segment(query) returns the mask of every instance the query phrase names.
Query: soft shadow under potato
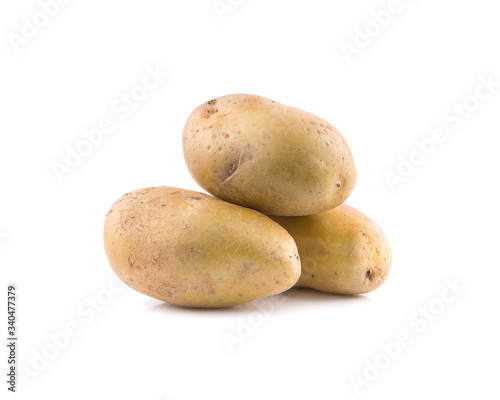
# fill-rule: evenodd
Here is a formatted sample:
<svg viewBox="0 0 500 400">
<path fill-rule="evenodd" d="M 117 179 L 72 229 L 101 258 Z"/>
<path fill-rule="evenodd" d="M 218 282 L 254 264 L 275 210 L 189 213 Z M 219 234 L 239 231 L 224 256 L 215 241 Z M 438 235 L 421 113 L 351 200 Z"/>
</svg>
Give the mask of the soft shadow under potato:
<svg viewBox="0 0 500 400">
<path fill-rule="evenodd" d="M 179 306 L 161 302 L 154 300 L 149 300 L 144 303 L 148 311 L 157 313 L 176 314 L 182 313 L 184 314 L 209 315 L 220 314 L 218 315 L 231 314 L 248 314 L 253 313 L 257 310 L 269 310 L 267 305 L 270 301 L 274 306 L 273 310 L 291 305 L 305 307 L 311 306 L 315 307 L 319 304 L 326 304 L 331 303 L 333 308 L 335 304 L 344 303 L 364 303 L 371 302 L 371 298 L 364 295 L 339 295 L 327 293 L 308 288 L 293 288 L 283 293 L 263 298 L 244 304 L 222 308 L 196 308 Z"/>
</svg>

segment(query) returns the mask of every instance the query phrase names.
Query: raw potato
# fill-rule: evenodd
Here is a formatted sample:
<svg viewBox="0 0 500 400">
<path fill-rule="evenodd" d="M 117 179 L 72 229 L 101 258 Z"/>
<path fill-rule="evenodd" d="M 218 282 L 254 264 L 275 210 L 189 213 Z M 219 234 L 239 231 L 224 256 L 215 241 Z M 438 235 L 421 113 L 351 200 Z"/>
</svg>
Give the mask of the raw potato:
<svg viewBox="0 0 500 400">
<path fill-rule="evenodd" d="M 313 288 L 325 292 L 340 294 L 361 294 L 370 292 L 381 286 L 387 278 L 391 267 L 392 257 L 389 243 L 384 233 L 378 225 L 356 209 L 346 205 L 342 205 L 334 209 L 320 214 L 302 217 L 271 217 L 288 231 L 296 241 L 302 263 L 302 273 L 297 286 Z"/>
<path fill-rule="evenodd" d="M 104 234 L 105 249 L 112 268 L 119 278 L 135 290 L 165 302 L 182 306 L 211 308 L 236 305 L 285 291 L 296 283 L 300 275 L 300 261 L 295 243 L 287 231 L 260 212 L 228 203 L 201 193 L 169 187 L 153 187 L 134 191 L 123 196 L 111 208 L 105 221 Z"/>
<path fill-rule="evenodd" d="M 296 108 L 289 107 L 259 96 L 242 94 L 221 97 L 207 102 L 195 109 L 186 122 L 183 134 L 184 155 L 189 171 L 198 184 L 210 193 L 226 201 L 255 209 L 269 215 L 296 216 L 318 213 L 335 207 L 344 202 L 352 191 L 356 181 L 356 170 L 351 152 L 341 133 L 328 122 L 314 115 Z"/>
</svg>

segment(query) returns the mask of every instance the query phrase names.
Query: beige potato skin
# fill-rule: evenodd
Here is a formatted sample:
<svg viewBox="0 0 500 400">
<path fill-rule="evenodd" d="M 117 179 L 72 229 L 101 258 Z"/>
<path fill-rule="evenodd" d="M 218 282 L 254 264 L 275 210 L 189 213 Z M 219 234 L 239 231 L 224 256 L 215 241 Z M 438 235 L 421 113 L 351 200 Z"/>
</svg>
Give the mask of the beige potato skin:
<svg viewBox="0 0 500 400">
<path fill-rule="evenodd" d="M 302 262 L 302 273 L 297 285 L 335 294 L 362 294 L 370 292 L 381 286 L 386 279 L 391 268 L 392 258 L 390 246 L 386 236 L 378 225 L 358 210 L 344 204 L 336 208 L 316 215 L 300 217 L 271 217 L 290 233 L 296 242 Z"/>
<path fill-rule="evenodd" d="M 261 213 L 222 201 L 202 193 L 169 187 L 155 187 L 133 191 L 123 196 L 112 206 L 106 218 L 104 229 L 104 243 L 107 256 L 113 270 L 120 279 L 135 290 L 162 301 L 180 306 L 212 308 L 236 305 L 285 291 L 296 283 L 300 275 L 300 261 L 295 243 L 286 230 Z"/>
<path fill-rule="evenodd" d="M 345 201 L 354 188 L 356 180 L 356 171 L 351 151 L 341 133 L 330 123 L 312 114 L 256 95 L 236 94 L 218 98 L 205 103 L 194 110 L 186 122 L 183 134 L 184 155 L 189 171 L 198 184 L 210 193 L 226 201 L 255 209 L 269 215 L 298 216 L 322 212 L 337 206 Z"/>
</svg>

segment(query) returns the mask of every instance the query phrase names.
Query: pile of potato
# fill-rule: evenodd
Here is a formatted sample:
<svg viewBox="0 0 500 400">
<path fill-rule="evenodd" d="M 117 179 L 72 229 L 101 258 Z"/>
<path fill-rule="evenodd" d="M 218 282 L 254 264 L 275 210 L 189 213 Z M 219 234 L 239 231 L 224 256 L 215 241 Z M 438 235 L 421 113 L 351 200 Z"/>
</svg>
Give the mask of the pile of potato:
<svg viewBox="0 0 500 400">
<path fill-rule="evenodd" d="M 127 193 L 112 206 L 106 218 L 104 230 L 105 251 L 112 268 L 120 279 L 135 290 L 165 302 L 181 306 L 210 308 L 231 306 L 283 292 L 294 286 L 307 287 L 335 294 L 363 294 L 378 288 L 386 279 L 391 267 L 391 251 L 386 237 L 378 225 L 356 209 L 343 204 L 355 186 L 356 172 L 352 154 L 344 138 L 334 126 L 313 114 L 255 95 L 237 94 L 214 99 L 196 108 L 188 118 L 183 133 L 184 155 L 188 169 L 197 183 L 214 197 L 202 193 L 171 187 L 152 187 Z"/>
</svg>

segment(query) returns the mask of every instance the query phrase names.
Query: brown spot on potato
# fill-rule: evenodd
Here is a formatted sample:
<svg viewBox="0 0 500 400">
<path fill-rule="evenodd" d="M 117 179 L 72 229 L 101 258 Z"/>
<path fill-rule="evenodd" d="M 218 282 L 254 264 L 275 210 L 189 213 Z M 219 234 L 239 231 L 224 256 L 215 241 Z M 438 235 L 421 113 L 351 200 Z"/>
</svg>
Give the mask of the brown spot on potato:
<svg viewBox="0 0 500 400">
<path fill-rule="evenodd" d="M 232 162 L 227 169 L 223 181 L 224 182 L 228 181 L 234 174 L 238 168 L 239 166 L 239 160 L 235 160 L 237 161 Z"/>
<path fill-rule="evenodd" d="M 217 102 L 217 100 L 215 99 L 211 100 L 206 103 L 209 105 L 215 105 Z"/>
<path fill-rule="evenodd" d="M 147 202 L 148 206 L 152 207 L 156 207 L 160 205 L 162 202 L 161 198 L 159 197 L 155 197 Z"/>
<path fill-rule="evenodd" d="M 370 281 L 373 280 L 373 273 L 371 269 L 368 269 L 366 273 L 366 278 L 370 280 Z"/>
<path fill-rule="evenodd" d="M 160 287 L 159 290 L 160 291 L 156 290 L 154 291 L 160 294 L 165 294 L 172 297 L 176 295 L 178 293 L 177 292 L 176 288 L 169 283 L 167 282 L 163 282 Z"/>
</svg>

